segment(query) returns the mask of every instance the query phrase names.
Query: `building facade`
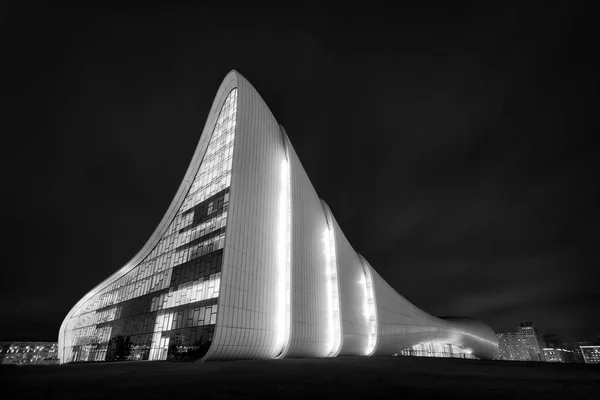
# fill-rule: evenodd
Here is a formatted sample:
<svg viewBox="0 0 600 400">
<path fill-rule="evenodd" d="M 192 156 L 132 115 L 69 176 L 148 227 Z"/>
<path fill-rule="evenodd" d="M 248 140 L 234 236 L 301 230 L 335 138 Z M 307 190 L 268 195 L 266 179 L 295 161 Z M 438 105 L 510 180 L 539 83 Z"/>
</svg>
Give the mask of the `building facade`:
<svg viewBox="0 0 600 400">
<path fill-rule="evenodd" d="M 590 345 L 590 343 L 586 341 L 582 341 L 584 342 L 573 342 L 565 343 L 564 347 L 572 352 L 574 362 L 579 363 L 585 363 L 581 350 L 581 346 L 585 346 Z"/>
<path fill-rule="evenodd" d="M 497 336 L 499 347 L 499 353 L 498 357 L 500 360 L 523 361 L 530 361 L 530 355 L 526 348 L 521 345 L 521 340 L 519 332 L 504 332 L 502 333 L 498 333 Z"/>
<path fill-rule="evenodd" d="M 521 323 L 517 330 L 513 332 L 505 332 L 496 334 L 499 346 L 499 352 L 498 359 L 502 360 L 521 361 L 545 361 L 543 349 L 547 347 L 544 338 L 543 334 L 539 333 L 532 323 L 528 321 Z"/>
<path fill-rule="evenodd" d="M 580 348 L 583 359 L 585 363 L 590 364 L 600 364 L 600 345 L 592 345 L 586 346 L 582 345 Z"/>
<path fill-rule="evenodd" d="M 529 359 L 532 361 L 545 361 L 542 349 L 547 347 L 543 335 L 534 327 L 533 322 L 527 321 L 521 323 L 518 329 L 518 334 L 520 342 L 520 347 L 524 349 L 529 355 Z"/>
<path fill-rule="evenodd" d="M 542 349 L 545 362 L 553 362 L 570 363 L 574 362 L 573 352 L 570 350 L 554 347 L 550 347 Z"/>
<path fill-rule="evenodd" d="M 471 352 L 460 347 L 449 344 L 437 343 L 433 343 L 424 343 L 418 344 L 403 350 L 395 354 L 395 356 L 429 357 L 444 358 L 453 358 L 476 359 L 476 357 L 471 354 Z"/>
<path fill-rule="evenodd" d="M 62 323 L 59 334 L 59 357 L 61 362 L 90 361 L 190 359 L 209 360 L 297 357 L 334 357 L 338 355 L 391 355 L 418 344 L 432 342 L 458 346 L 481 358 L 494 358 L 499 350 L 494 331 L 482 322 L 466 318 L 436 318 L 417 308 L 396 292 L 349 243 L 328 206 L 319 198 L 286 134 L 256 90 L 237 71 L 230 71 L 219 88 L 192 160 L 176 195 L 161 222 L 143 248 L 123 267 L 92 290 L 73 307 Z"/>
<path fill-rule="evenodd" d="M 54 365 L 58 364 L 58 347 L 56 342 L 2 342 L 0 345 L 0 364 L 5 365 Z"/>
</svg>

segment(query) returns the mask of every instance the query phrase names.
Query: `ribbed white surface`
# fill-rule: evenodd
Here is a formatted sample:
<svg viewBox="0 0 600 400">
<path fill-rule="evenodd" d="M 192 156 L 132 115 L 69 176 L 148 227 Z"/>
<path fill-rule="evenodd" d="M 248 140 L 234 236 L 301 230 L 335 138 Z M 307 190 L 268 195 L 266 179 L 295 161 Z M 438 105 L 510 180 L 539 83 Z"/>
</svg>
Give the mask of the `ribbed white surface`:
<svg viewBox="0 0 600 400">
<path fill-rule="evenodd" d="M 436 342 L 452 344 L 472 350 L 474 355 L 481 358 L 493 358 L 497 352 L 497 342 L 494 331 L 486 325 L 476 320 L 464 319 L 453 321 L 441 319 L 430 315 L 416 307 L 394 290 L 373 268 L 372 274 L 375 291 L 378 319 L 378 343 L 375 351 L 376 355 L 388 355 L 422 342 Z"/>
<path fill-rule="evenodd" d="M 238 100 L 236 134 L 233 162 L 230 203 L 221 280 L 221 290 L 215 335 L 212 346 L 204 359 L 273 358 L 278 354 L 275 345 L 276 334 L 277 252 L 277 210 L 280 187 L 280 169 L 285 153 L 279 125 L 258 93 L 243 76 L 237 74 Z"/>
<path fill-rule="evenodd" d="M 289 159 L 291 194 L 291 217 L 290 328 L 286 357 L 326 357 L 331 351 L 332 312 L 328 307 L 332 301 L 331 275 L 327 275 L 328 268 L 326 250 L 333 251 L 337 269 L 336 294 L 340 308 L 341 342 L 338 355 L 366 355 L 369 351 L 369 331 L 377 333 L 373 354 L 390 355 L 420 342 L 437 341 L 470 349 L 477 357 L 492 358 L 497 354 L 497 341 L 493 330 L 483 323 L 468 319 L 442 319 L 434 317 L 417 308 L 397 293 L 351 246 L 327 206 L 320 200 L 286 134 L 256 90 L 239 73 L 232 71 L 227 76 L 218 91 L 194 157 L 178 192 L 161 223 L 146 245 L 131 261 L 89 293 L 75 305 L 63 323 L 59 335 L 59 357 L 63 360 L 64 331 L 70 316 L 107 286 L 136 266 L 152 250 L 176 215 L 198 169 L 220 109 L 228 93 L 237 86 L 237 114 L 229 205 L 214 338 L 204 360 L 273 358 L 279 355 L 281 344 L 277 347 L 277 310 L 282 301 L 278 259 L 278 205 L 283 183 L 280 175 L 282 163 L 286 159 L 286 140 Z M 370 271 L 374 308 L 365 312 L 369 295 L 364 285 L 366 271 Z M 331 224 L 335 238 L 334 245 L 325 249 L 324 234 Z M 370 326 L 372 320 L 377 320 L 376 329 Z"/>
<path fill-rule="evenodd" d="M 291 339 L 287 357 L 326 357 L 327 349 L 325 328 L 327 324 L 327 316 L 325 306 L 327 302 L 326 293 L 326 263 L 323 238 L 323 233 L 327 228 L 327 223 L 323 207 L 293 147 L 288 143 L 291 168 L 292 196 L 292 325 Z"/>
<path fill-rule="evenodd" d="M 366 300 L 361 282 L 364 278 L 364 274 L 361 260 L 348 241 L 343 233 L 336 220 L 333 218 L 337 251 L 339 291 L 341 309 L 342 329 L 342 346 L 339 355 L 364 355 L 365 350 L 368 346 L 368 336 L 369 326 L 363 314 L 364 310 L 364 304 Z"/>
</svg>

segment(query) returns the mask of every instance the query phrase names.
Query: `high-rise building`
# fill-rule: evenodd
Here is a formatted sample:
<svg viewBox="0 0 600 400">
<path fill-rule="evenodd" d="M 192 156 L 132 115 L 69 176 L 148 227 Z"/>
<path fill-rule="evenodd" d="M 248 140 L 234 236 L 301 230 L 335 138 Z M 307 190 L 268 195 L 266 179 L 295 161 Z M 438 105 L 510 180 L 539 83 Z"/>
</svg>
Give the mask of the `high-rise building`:
<svg viewBox="0 0 600 400">
<path fill-rule="evenodd" d="M 542 349 L 546 347 L 544 340 L 543 335 L 538 332 L 531 322 L 522 322 L 516 332 L 506 332 L 497 334 L 499 346 L 499 354 L 498 358 L 502 360 L 525 361 L 544 361 L 544 357 Z"/>
<path fill-rule="evenodd" d="M 518 329 L 520 341 L 521 341 L 521 347 L 526 349 L 529 354 L 531 361 L 544 361 L 542 349 L 546 347 L 543 336 L 533 325 L 531 321 L 527 321 L 521 323 Z"/>
<path fill-rule="evenodd" d="M 219 88 L 188 170 L 166 214 L 146 244 L 130 261 L 88 293 L 73 307 L 64 320 L 59 333 L 59 353 L 61 362 L 79 361 L 195 359 L 209 360 L 296 357 L 333 357 L 340 355 L 392 354 L 421 343 L 441 343 L 460 347 L 480 358 L 494 358 L 499 348 L 493 330 L 483 323 L 467 318 L 436 318 L 417 308 L 397 293 L 349 243 L 329 208 L 317 195 L 286 133 L 255 89 L 235 70 L 227 75 Z"/>
<path fill-rule="evenodd" d="M 502 360 L 523 361 L 530 361 L 530 353 L 522 345 L 522 340 L 519 332 L 504 332 L 502 333 L 498 333 L 497 336 L 499 347 L 499 352 L 498 359 Z"/>
</svg>

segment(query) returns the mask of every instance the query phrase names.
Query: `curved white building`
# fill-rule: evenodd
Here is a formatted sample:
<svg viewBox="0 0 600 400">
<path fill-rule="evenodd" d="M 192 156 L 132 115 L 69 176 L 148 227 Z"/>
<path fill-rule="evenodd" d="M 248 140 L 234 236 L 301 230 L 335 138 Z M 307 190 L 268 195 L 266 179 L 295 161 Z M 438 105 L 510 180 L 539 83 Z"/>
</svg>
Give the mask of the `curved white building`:
<svg viewBox="0 0 600 400">
<path fill-rule="evenodd" d="M 334 357 L 338 355 L 389 355 L 423 342 L 436 342 L 457 346 L 480 358 L 494 358 L 498 350 L 495 334 L 486 324 L 465 318 L 436 318 L 417 308 L 397 293 L 349 243 L 328 207 L 317 195 L 286 134 L 256 90 L 237 71 L 230 71 L 219 88 L 192 160 L 178 191 L 161 222 L 144 247 L 124 266 L 92 290 L 73 307 L 62 323 L 59 334 L 59 357 L 61 362 L 186 358 L 209 360 L 296 357 Z"/>
</svg>

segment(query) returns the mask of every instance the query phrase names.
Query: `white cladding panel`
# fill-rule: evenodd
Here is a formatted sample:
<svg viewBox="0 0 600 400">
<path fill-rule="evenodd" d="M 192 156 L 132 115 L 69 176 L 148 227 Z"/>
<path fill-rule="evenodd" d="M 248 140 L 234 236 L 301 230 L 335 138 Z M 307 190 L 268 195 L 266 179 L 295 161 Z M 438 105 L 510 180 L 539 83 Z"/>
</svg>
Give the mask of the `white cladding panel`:
<svg viewBox="0 0 600 400">
<path fill-rule="evenodd" d="M 343 233 L 334 217 L 333 218 L 335 234 L 337 254 L 339 291 L 342 326 L 342 345 L 339 355 L 364 355 L 368 345 L 368 338 L 369 326 L 364 314 L 364 305 L 367 300 L 362 287 L 362 283 L 364 279 L 364 272 L 361 260 L 348 241 Z"/>
<path fill-rule="evenodd" d="M 286 357 L 327 357 L 327 339 L 325 330 L 329 323 L 326 308 L 327 300 L 326 279 L 326 261 L 324 235 L 327 229 L 327 220 L 320 200 L 291 144 L 288 141 L 288 147 L 291 167 L 292 203 L 292 299 L 291 303 L 292 319 L 292 327 L 290 345 Z"/>
<path fill-rule="evenodd" d="M 281 164 L 286 157 L 279 125 L 258 93 L 242 76 L 238 74 L 238 107 L 232 172 L 230 204 L 226 235 L 218 312 L 213 343 L 205 359 L 274 358 L 278 351 L 275 347 L 276 332 L 277 244 L 277 212 Z"/>
<path fill-rule="evenodd" d="M 374 354 L 381 355 L 391 355 L 401 350 L 423 342 L 436 342 L 456 345 L 470 350 L 476 357 L 492 359 L 497 352 L 497 342 L 493 330 L 481 322 L 465 318 L 447 319 L 438 318 L 429 314 L 418 308 L 396 292 L 375 270 L 371 268 L 375 290 L 378 322 L 378 337 L 377 346 Z"/>
<path fill-rule="evenodd" d="M 79 301 L 68 315 L 59 333 L 59 357 L 63 359 L 65 325 L 73 313 L 105 287 L 135 267 L 152 249 L 163 234 L 179 209 L 202 160 L 219 111 L 228 93 L 237 86 L 237 113 L 229 205 L 215 329 L 211 347 L 203 360 L 266 358 L 276 358 L 281 350 L 277 345 L 278 334 L 281 330 L 281 292 L 281 252 L 278 231 L 281 227 L 279 208 L 283 184 L 281 179 L 282 163 L 287 159 L 289 163 L 291 192 L 291 214 L 290 329 L 286 357 L 326 357 L 337 353 L 337 345 L 331 343 L 332 321 L 332 297 L 339 301 L 341 325 L 341 344 L 338 355 L 364 355 L 369 353 L 369 332 L 376 337 L 374 354 L 388 355 L 422 342 L 441 342 L 468 348 L 475 356 L 492 359 L 497 353 L 497 341 L 493 330 L 483 323 L 465 318 L 436 318 L 417 308 L 400 295 L 352 248 L 329 209 L 319 198 L 286 135 L 257 91 L 238 72 L 232 71 L 227 76 L 219 89 L 195 154 L 179 190 L 161 223 L 146 245 L 131 261 Z M 328 276 L 328 258 L 337 262 L 337 290 L 331 291 L 332 275 Z M 371 272 L 372 294 L 366 295 L 364 267 Z M 323 238 L 331 233 L 331 227 L 335 237 L 335 254 L 331 255 L 332 245 Z M 367 308 L 369 295 L 374 306 L 377 329 L 373 330 L 373 311 Z"/>
<path fill-rule="evenodd" d="M 396 292 L 375 270 L 371 269 L 375 291 L 378 322 L 378 340 L 375 354 L 385 354 L 389 355 L 423 341 L 430 341 L 436 336 L 434 332 L 438 331 L 438 319 L 425 313 L 413 305 Z"/>
</svg>

